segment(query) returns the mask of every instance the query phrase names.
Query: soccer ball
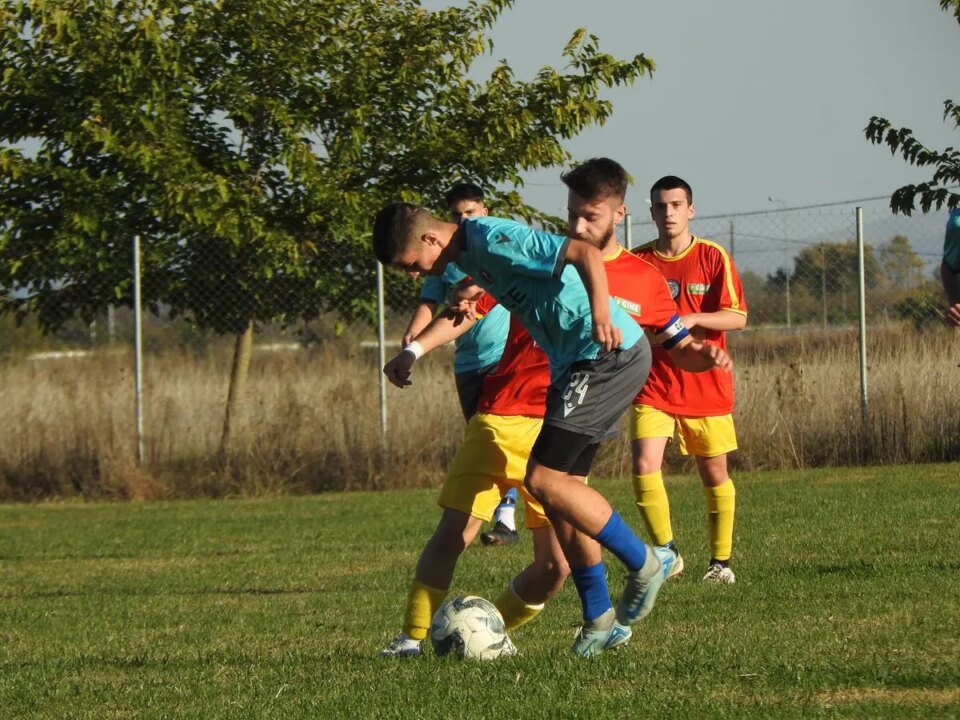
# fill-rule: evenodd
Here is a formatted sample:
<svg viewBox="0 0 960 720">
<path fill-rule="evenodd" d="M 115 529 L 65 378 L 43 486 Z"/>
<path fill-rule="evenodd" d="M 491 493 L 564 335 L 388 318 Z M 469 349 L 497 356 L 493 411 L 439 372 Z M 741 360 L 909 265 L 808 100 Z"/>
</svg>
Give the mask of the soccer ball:
<svg viewBox="0 0 960 720">
<path fill-rule="evenodd" d="M 437 610 L 431 622 L 430 635 L 432 646 L 438 656 L 452 655 L 461 659 L 489 660 L 515 654 L 515 649 L 506 632 L 502 616 L 494 604 L 483 598 L 475 596 L 458 596 L 447 601 Z"/>
</svg>

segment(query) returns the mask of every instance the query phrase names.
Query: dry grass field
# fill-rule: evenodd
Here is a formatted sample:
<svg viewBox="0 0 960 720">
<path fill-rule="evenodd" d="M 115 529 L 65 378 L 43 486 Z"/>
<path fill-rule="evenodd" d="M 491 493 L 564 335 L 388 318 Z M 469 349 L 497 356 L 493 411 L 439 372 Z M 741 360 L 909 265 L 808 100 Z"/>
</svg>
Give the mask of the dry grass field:
<svg viewBox="0 0 960 720">
<path fill-rule="evenodd" d="M 438 482 L 459 441 L 463 429 L 445 350 L 417 364 L 412 388 L 388 390 L 388 447 L 381 453 L 378 376 L 375 352 L 331 343 L 318 350 L 254 353 L 243 410 L 235 425 L 228 462 L 217 459 L 231 357 L 225 349 L 199 354 L 169 352 L 149 355 L 145 362 L 145 465 L 136 467 L 132 354 L 126 351 L 52 360 L 8 359 L 0 363 L 4 427 L 0 449 L 0 499 L 18 500 L 75 495 L 129 499 L 199 496 L 254 495 L 328 490 L 426 486 Z M 754 333 L 735 338 L 731 351 L 737 364 L 737 421 L 741 447 L 734 460 L 739 469 L 760 469 L 960 460 L 960 336 L 944 328 L 919 334 L 909 331 L 872 332 L 869 350 L 869 420 L 861 423 L 857 343 L 853 332 L 785 337 Z M 623 440 L 604 449 L 596 474 L 618 474 L 627 471 L 628 443 Z"/>
</svg>

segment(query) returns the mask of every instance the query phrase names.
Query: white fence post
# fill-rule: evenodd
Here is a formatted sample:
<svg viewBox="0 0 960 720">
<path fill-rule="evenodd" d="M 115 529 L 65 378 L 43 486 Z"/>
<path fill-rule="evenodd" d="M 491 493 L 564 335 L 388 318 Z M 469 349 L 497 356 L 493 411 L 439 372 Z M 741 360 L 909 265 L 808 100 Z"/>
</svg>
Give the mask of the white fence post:
<svg viewBox="0 0 960 720">
<path fill-rule="evenodd" d="M 860 390 L 861 417 L 863 422 L 867 422 L 868 414 L 868 385 L 866 357 L 866 316 L 864 243 L 863 224 L 863 207 L 856 207 L 856 229 L 858 260 L 859 325 Z"/>
<path fill-rule="evenodd" d="M 133 286 L 134 294 L 133 299 L 134 321 L 135 351 L 135 413 L 136 435 L 136 460 L 138 465 L 142 464 L 144 456 L 142 378 L 143 374 L 142 355 L 142 322 L 141 289 L 140 236 L 135 234 L 133 241 Z"/>
<path fill-rule="evenodd" d="M 385 310 L 384 287 L 384 273 L 382 264 L 377 261 L 377 307 L 378 361 L 378 371 L 380 395 L 379 399 L 380 411 L 380 429 L 381 451 L 385 453 L 387 446 L 387 413 L 386 380 L 385 376 L 381 370 L 385 364 Z"/>
</svg>

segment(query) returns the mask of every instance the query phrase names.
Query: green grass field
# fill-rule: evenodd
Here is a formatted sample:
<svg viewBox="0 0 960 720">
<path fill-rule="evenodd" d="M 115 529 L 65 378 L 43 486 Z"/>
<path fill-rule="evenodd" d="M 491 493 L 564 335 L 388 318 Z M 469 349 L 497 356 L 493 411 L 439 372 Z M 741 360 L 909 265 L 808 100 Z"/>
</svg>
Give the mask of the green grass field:
<svg viewBox="0 0 960 720">
<path fill-rule="evenodd" d="M 433 657 L 402 661 L 378 659 L 376 654 L 398 629 L 408 581 L 419 551 L 437 518 L 433 491 L 400 491 L 244 500 L 124 504 L 0 505 L 0 718 L 451 718 L 960 717 L 960 465 L 946 465 L 743 474 L 737 477 L 736 586 L 708 586 L 698 581 L 707 560 L 704 502 L 698 481 L 690 476 L 668 479 L 678 540 L 687 562 L 687 575 L 665 587 L 653 615 L 635 627 L 633 643 L 621 651 L 585 662 L 568 655 L 580 606 L 570 583 L 535 622 L 513 633 L 521 656 L 483 665 Z M 514 547 L 468 549 L 452 590 L 493 597 L 529 557 L 529 538 Z M 628 481 L 599 480 L 595 484 L 639 527 Z M 621 572 L 611 561 L 611 591 L 620 592 Z"/>
</svg>

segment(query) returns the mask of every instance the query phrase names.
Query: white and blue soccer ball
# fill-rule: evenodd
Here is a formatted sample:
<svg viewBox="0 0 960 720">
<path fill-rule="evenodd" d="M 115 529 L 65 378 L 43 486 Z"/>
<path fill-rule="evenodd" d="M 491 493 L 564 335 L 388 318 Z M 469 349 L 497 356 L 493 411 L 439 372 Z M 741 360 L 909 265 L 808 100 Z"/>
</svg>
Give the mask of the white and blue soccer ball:
<svg viewBox="0 0 960 720">
<path fill-rule="evenodd" d="M 431 644 L 438 656 L 451 656 L 463 659 L 490 660 L 515 654 L 516 650 L 506 632 L 502 616 L 494 604 L 479 596 L 460 596 L 447 600 L 434 614 L 430 629 Z"/>
</svg>

